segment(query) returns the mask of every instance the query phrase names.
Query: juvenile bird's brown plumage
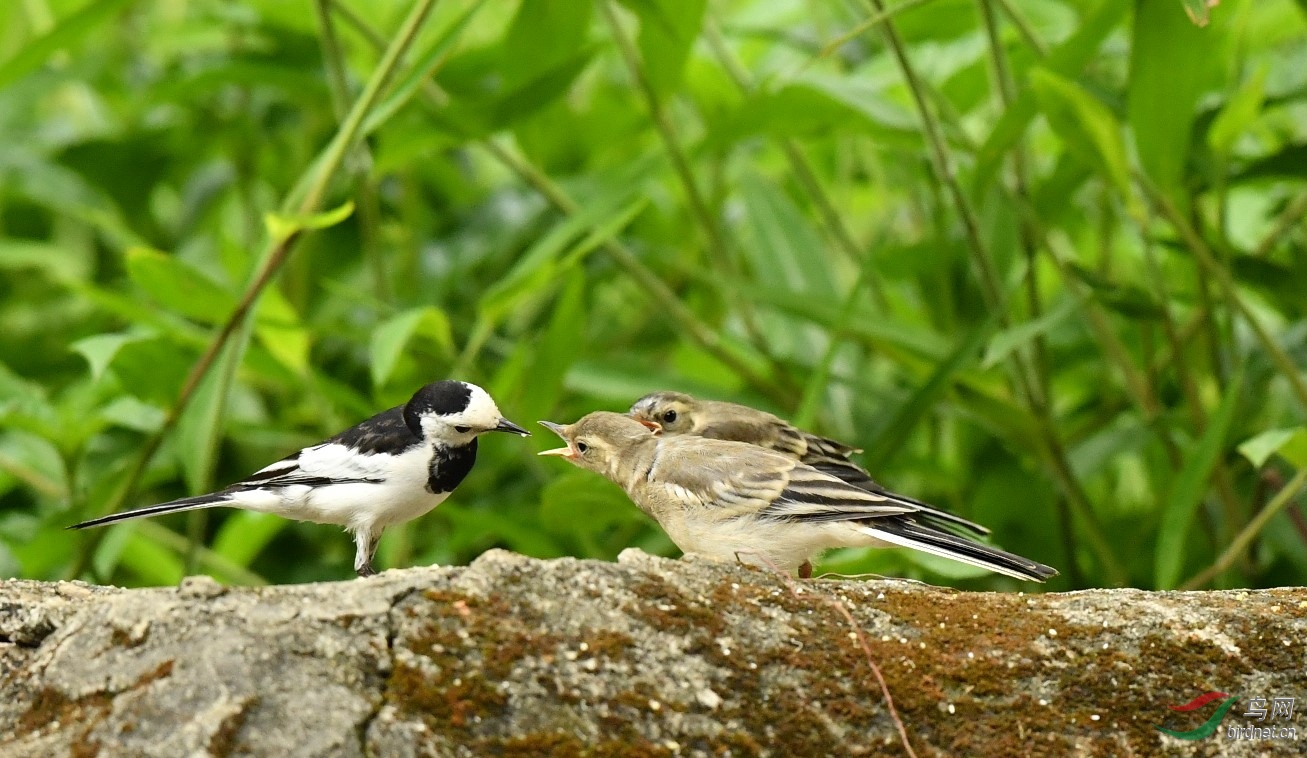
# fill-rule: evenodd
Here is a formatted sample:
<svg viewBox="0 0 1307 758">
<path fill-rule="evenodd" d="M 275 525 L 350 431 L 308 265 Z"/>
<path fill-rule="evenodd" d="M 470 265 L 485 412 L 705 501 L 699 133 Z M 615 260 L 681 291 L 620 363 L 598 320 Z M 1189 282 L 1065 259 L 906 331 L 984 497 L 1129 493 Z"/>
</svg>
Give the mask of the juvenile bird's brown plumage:
<svg viewBox="0 0 1307 758">
<path fill-rule="evenodd" d="M 754 408 L 729 402 L 697 399 L 687 394 L 669 391 L 647 394 L 631 406 L 630 415 L 638 420 L 655 424 L 668 434 L 690 434 L 707 438 L 745 442 L 781 452 L 809 465 L 826 462 L 845 463 L 851 455 L 862 451 L 843 443 L 800 430 L 777 416 Z"/>
<path fill-rule="evenodd" d="M 868 472 L 849 458 L 862 450 L 838 441 L 809 433 L 770 413 L 741 404 L 695 398 L 687 394 L 671 391 L 660 391 L 643 396 L 630 407 L 629 416 L 666 435 L 692 435 L 706 438 L 742 442 L 776 451 L 857 487 L 905 504 L 917 506 L 922 517 L 933 521 L 933 525 L 951 531 L 983 536 L 991 532 L 986 527 L 937 508 L 919 500 L 893 492 L 875 481 Z"/>
<path fill-rule="evenodd" d="M 541 421 L 565 441 L 568 446 L 540 454 L 561 456 L 580 467 L 599 473 L 623 488 L 639 508 L 654 518 L 683 552 L 796 570 L 819 552 L 833 547 L 905 546 L 1027 580 L 1042 581 L 1057 573 L 1052 568 L 936 528 L 920 505 L 855 486 L 784 453 L 741 442 L 684 435 L 656 435 L 630 416 L 602 411 L 591 413 L 570 426 Z"/>
</svg>

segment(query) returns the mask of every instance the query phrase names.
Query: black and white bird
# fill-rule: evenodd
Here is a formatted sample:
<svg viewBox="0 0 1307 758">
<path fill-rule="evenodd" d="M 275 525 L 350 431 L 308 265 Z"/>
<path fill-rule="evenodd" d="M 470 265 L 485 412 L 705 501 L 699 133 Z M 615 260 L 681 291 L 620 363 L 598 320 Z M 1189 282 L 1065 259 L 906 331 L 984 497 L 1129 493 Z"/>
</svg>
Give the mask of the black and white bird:
<svg viewBox="0 0 1307 758">
<path fill-rule="evenodd" d="M 318 444 L 300 450 L 219 491 L 101 517 L 68 528 L 80 529 L 132 519 L 195 509 L 224 506 L 269 513 L 297 520 L 341 525 L 354 536 L 357 549 L 354 568 L 359 577 L 374 574 L 373 558 L 378 541 L 386 527 L 422 516 L 444 501 L 467 475 L 475 463 L 478 435 L 495 430 L 529 436 L 529 431 L 504 418 L 488 393 L 477 385 L 450 379 L 423 385 L 406 404 L 382 412 Z"/>
</svg>

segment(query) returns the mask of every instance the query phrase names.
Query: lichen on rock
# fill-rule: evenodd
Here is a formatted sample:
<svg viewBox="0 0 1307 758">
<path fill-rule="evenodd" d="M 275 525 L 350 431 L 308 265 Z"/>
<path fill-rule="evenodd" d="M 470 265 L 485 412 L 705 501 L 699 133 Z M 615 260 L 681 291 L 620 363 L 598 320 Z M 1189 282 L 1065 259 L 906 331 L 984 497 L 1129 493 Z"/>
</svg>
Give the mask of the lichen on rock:
<svg viewBox="0 0 1307 758">
<path fill-rule="evenodd" d="M 493 550 L 468 567 L 396 569 L 364 580 L 271 588 L 223 588 L 203 579 L 175 588 L 133 590 L 19 581 L 0 582 L 0 753 L 6 756 L 234 754 L 335 755 L 694 755 L 903 754 L 902 743 L 858 636 L 833 603 L 847 607 L 882 673 L 913 747 L 919 755 L 1206 754 L 1215 751 L 1256 755 L 1297 747 L 1290 743 L 1177 740 L 1154 728 L 1191 729 L 1203 720 L 1167 709 L 1206 691 L 1303 697 L 1307 690 L 1307 589 L 1180 593 L 1102 590 L 1057 594 L 967 593 L 901 580 L 792 582 L 766 571 L 694 560 L 671 561 L 628 550 L 617 563 L 563 559 L 544 562 Z"/>
</svg>

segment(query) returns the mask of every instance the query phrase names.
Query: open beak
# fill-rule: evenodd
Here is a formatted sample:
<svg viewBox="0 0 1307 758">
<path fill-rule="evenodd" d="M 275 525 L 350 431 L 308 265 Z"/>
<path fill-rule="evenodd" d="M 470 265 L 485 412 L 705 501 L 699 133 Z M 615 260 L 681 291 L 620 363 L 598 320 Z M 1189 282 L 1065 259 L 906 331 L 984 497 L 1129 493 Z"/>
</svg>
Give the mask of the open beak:
<svg viewBox="0 0 1307 758">
<path fill-rule="evenodd" d="M 577 457 L 569 441 L 567 446 L 559 448 L 541 451 L 537 454 L 541 456 L 557 456 L 571 460 Z M 567 442 L 564 432 L 566 428 L 562 425 L 547 421 L 542 420 L 538 423 L 556 434 Z"/>
<path fill-rule="evenodd" d="M 491 431 L 509 432 L 517 434 L 523 437 L 530 436 L 530 432 L 516 424 L 506 419 L 501 418 L 497 425 Z"/>
<path fill-rule="evenodd" d="M 637 422 L 649 429 L 652 433 L 656 435 L 660 434 L 663 430 L 662 426 L 658 422 L 640 418 L 634 418 Z"/>
</svg>

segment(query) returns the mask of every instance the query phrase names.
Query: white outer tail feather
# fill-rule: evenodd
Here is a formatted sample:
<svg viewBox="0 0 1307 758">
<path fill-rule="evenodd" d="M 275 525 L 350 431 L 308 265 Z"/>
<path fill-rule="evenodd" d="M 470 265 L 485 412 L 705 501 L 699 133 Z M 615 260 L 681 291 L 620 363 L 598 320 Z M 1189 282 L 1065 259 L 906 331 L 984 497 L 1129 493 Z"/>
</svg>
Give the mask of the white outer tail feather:
<svg viewBox="0 0 1307 758">
<path fill-rule="evenodd" d="M 883 542 L 916 550 L 924 553 L 941 557 L 1025 581 L 1044 581 L 996 563 L 989 562 L 923 541 L 870 526 L 860 524 L 855 527 L 860 532 Z"/>
</svg>

